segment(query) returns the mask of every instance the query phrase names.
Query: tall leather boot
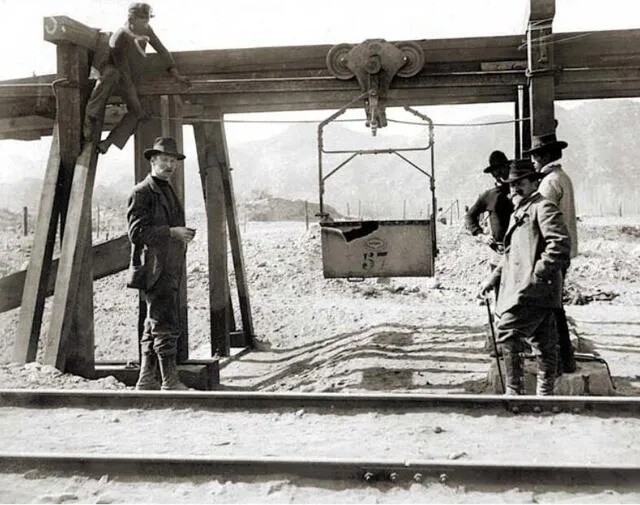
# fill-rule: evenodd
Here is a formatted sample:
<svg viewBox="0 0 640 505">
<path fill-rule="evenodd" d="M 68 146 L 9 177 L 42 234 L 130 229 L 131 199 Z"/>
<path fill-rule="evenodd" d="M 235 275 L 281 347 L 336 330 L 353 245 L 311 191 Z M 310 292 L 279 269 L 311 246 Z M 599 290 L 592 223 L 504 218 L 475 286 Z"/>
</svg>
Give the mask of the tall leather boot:
<svg viewBox="0 0 640 505">
<path fill-rule="evenodd" d="M 189 390 L 189 388 L 180 382 L 176 361 L 176 354 L 172 354 L 170 355 L 160 355 L 159 359 L 162 378 L 162 383 L 161 390 Z"/>
<path fill-rule="evenodd" d="M 558 365 L 556 352 L 550 352 L 537 357 L 537 361 L 538 369 L 536 385 L 536 395 L 541 396 L 546 396 L 553 395 L 554 393 L 556 374 Z"/>
<path fill-rule="evenodd" d="M 506 388 L 505 395 L 520 395 L 524 394 L 524 374 L 522 357 L 518 351 L 506 345 L 503 348 L 503 359 L 505 367 L 505 390 Z"/>
<path fill-rule="evenodd" d="M 148 353 L 144 352 L 141 356 L 140 371 L 138 379 L 136 384 L 135 389 L 140 390 L 160 390 L 161 386 L 156 377 L 158 362 L 157 356 L 155 352 L 152 351 Z"/>
</svg>

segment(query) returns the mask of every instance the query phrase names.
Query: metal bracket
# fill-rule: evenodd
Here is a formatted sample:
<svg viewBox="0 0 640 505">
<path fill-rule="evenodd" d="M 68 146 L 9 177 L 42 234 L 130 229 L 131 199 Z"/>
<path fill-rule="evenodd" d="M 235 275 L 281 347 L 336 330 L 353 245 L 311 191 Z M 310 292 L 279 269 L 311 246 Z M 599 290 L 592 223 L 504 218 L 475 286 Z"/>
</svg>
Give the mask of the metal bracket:
<svg viewBox="0 0 640 505">
<path fill-rule="evenodd" d="M 419 73 L 424 64 L 424 52 L 419 44 L 412 42 L 389 43 L 383 39 L 369 39 L 357 45 L 347 44 L 339 44 L 331 48 L 327 54 L 326 61 L 328 69 L 337 79 L 346 80 L 356 77 L 362 91 L 368 94 L 363 101 L 366 114 L 366 126 L 371 128 L 374 137 L 378 128 L 386 127 L 387 123 L 385 108 L 386 104 L 386 94 L 395 75 L 402 77 L 411 77 Z"/>
</svg>

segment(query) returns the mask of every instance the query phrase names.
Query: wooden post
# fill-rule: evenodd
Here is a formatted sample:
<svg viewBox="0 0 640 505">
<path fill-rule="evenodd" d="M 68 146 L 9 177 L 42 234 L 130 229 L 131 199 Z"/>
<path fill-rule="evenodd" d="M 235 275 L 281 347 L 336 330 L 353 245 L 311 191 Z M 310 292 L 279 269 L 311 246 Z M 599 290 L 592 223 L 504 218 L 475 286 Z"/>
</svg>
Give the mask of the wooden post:
<svg viewBox="0 0 640 505">
<path fill-rule="evenodd" d="M 59 43 L 57 47 L 58 67 L 66 70 L 67 83 L 60 86 L 57 91 L 58 105 L 58 122 L 60 129 L 60 154 L 61 170 L 58 187 L 62 200 L 69 203 L 61 206 L 60 226 L 62 243 L 48 338 L 44 351 L 44 362 L 61 370 L 88 376 L 93 375 L 94 365 L 93 300 L 91 253 L 91 201 L 97 161 L 95 145 L 85 144 L 79 157 L 82 140 L 82 126 L 88 93 L 89 57 L 87 49 L 67 43 Z M 73 359 L 68 362 L 68 352 L 73 348 Z"/>
<path fill-rule="evenodd" d="M 309 218 L 308 207 L 308 203 L 305 199 L 304 204 L 305 220 L 306 230 L 310 229 L 309 228 Z"/>
<path fill-rule="evenodd" d="M 532 126 L 532 136 L 538 136 L 555 132 L 554 99 L 555 95 L 554 84 L 554 49 L 552 37 L 552 23 L 555 13 L 555 0 L 530 0 L 529 9 L 529 20 L 527 30 L 527 45 L 528 59 L 527 72 L 529 79 Z"/>
<path fill-rule="evenodd" d="M 23 209 L 23 236 L 27 236 L 28 234 L 28 207 L 24 206 Z"/>
<path fill-rule="evenodd" d="M 149 174 L 150 170 L 149 162 L 144 156 L 144 150 L 149 148 L 153 145 L 154 139 L 161 133 L 161 122 L 159 118 L 154 118 L 139 124 L 136 130 L 134 138 L 134 180 L 136 184 L 144 179 Z M 138 353 L 140 356 L 140 342 L 143 333 L 147 310 L 145 297 L 143 293 L 139 291 L 138 300 L 138 319 L 137 323 L 138 341 Z M 152 101 L 151 98 L 143 98 L 143 106 L 145 110 L 155 116 L 160 114 L 160 102 L 156 99 Z"/>
<path fill-rule="evenodd" d="M 18 330 L 12 360 L 18 363 L 33 362 L 36 358 L 39 337 L 41 328 L 45 297 L 51 266 L 53 249 L 55 241 L 59 210 L 61 204 L 58 200 L 57 183 L 60 170 L 60 157 L 59 128 L 57 123 L 54 123 L 51 145 L 35 227 L 33 243 L 25 280 L 20 311 Z"/>
<path fill-rule="evenodd" d="M 162 136 L 170 136 L 174 138 L 179 151 L 183 153 L 183 124 L 181 119 L 182 115 L 182 102 L 179 96 L 171 95 L 173 96 L 161 95 L 160 100 L 161 130 Z M 182 279 L 179 289 L 178 312 L 182 334 L 178 341 L 177 348 L 177 362 L 182 363 L 188 360 L 189 354 L 188 315 L 188 304 L 186 270 L 186 263 L 185 265 L 185 274 Z M 185 206 L 185 188 L 184 163 L 182 160 L 172 178 L 172 184 L 183 207 Z"/>
<path fill-rule="evenodd" d="M 522 94 L 522 117 L 527 119 L 522 122 L 521 149 L 522 154 L 531 147 L 531 121 L 530 94 L 528 86 L 523 86 Z"/>
<path fill-rule="evenodd" d="M 207 220 L 207 231 L 208 249 L 210 321 L 212 355 L 229 356 L 230 352 L 230 330 L 228 325 L 229 319 L 227 315 L 229 295 L 227 256 L 227 230 L 225 220 L 225 213 L 224 190 L 221 171 L 216 149 L 216 124 L 212 123 L 195 123 L 193 127 L 200 171 L 203 178 Z"/>
</svg>

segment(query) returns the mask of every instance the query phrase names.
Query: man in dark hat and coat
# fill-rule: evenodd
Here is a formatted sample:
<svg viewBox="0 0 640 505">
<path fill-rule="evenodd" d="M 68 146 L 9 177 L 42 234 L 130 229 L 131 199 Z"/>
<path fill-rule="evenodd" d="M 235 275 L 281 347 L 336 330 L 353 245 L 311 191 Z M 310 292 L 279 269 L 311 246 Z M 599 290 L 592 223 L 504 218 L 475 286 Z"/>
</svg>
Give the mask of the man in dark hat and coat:
<svg viewBox="0 0 640 505">
<path fill-rule="evenodd" d="M 134 2 L 129 6 L 127 22 L 109 37 L 108 49 L 99 51 L 103 56 L 94 59 L 93 65 L 99 76 L 86 107 L 83 129 L 83 135 L 86 141 L 98 141 L 97 150 L 104 155 L 113 143 L 122 149 L 136 129 L 139 121 L 146 116 L 139 99 L 137 90 L 146 56 L 147 43 L 153 47 L 163 60 L 166 69 L 176 82 L 188 86 L 191 82 L 179 73 L 174 58 L 162 43 L 149 24 L 150 18 L 153 17 L 151 5 L 141 2 Z M 112 94 L 118 94 L 127 105 L 127 112 L 104 140 L 100 141 L 100 133 L 97 129 L 98 118 L 103 117 L 106 105 Z"/>
<path fill-rule="evenodd" d="M 541 195 L 555 203 L 561 211 L 571 239 L 571 259 L 578 254 L 577 220 L 573 186 L 570 177 L 563 169 L 561 163 L 562 151 L 569 145 L 564 141 L 558 141 L 555 134 L 535 136 L 532 141 L 532 147 L 523 154 L 530 155 L 535 168 L 542 176 L 538 191 Z M 562 306 L 557 311 L 561 368 L 563 372 L 571 373 L 576 370 L 574 351 L 571 343 L 566 314 Z M 563 273 L 563 280 L 566 275 L 566 269 Z"/>
<path fill-rule="evenodd" d="M 509 170 L 509 161 L 502 151 L 497 150 L 490 153 L 489 164 L 482 172 L 491 174 L 495 180 L 494 186 L 480 194 L 476 201 L 465 214 L 465 228 L 474 236 L 480 236 L 487 245 L 496 251 L 500 251 L 502 247 L 502 241 L 508 225 L 513 206 L 509 196 L 509 186 L 504 182 Z M 488 213 L 490 233 L 485 235 L 479 222 L 480 218 L 484 213 Z"/>
<path fill-rule="evenodd" d="M 510 185 L 515 207 L 503 240 L 505 251 L 501 263 L 481 287 L 481 295 L 485 296 L 497 285 L 501 286 L 496 310 L 500 316 L 497 326 L 497 341 L 502 348 L 506 374 L 506 395 L 524 394 L 524 375 L 522 357 L 523 341 L 528 342 L 537 358 L 538 369 L 536 395 L 553 395 L 557 368 L 557 337 L 555 311 L 562 304 L 562 272 L 570 263 L 570 239 L 560 211 L 557 205 L 541 196 L 537 190 L 540 173 L 536 172 L 530 160 L 513 160 L 506 182 Z"/>
<path fill-rule="evenodd" d="M 158 137 L 152 148 L 145 150 L 144 155 L 151 163 L 151 173 L 134 187 L 129 198 L 127 214 L 129 237 L 132 243 L 132 263 L 129 272 L 142 271 L 140 278 L 130 279 L 129 287 L 140 289 L 145 295 L 147 309 L 141 345 L 141 367 L 136 389 L 161 389 L 156 380 L 156 371 L 159 364 L 162 379 L 161 390 L 182 390 L 187 389 L 179 380 L 176 361 L 178 339 L 181 334 L 178 309 L 179 286 L 184 273 L 185 258 L 187 246 L 195 236 L 195 230 L 186 227 L 184 210 L 169 180 L 185 156 L 177 150 L 176 141 L 171 137 Z"/>
</svg>

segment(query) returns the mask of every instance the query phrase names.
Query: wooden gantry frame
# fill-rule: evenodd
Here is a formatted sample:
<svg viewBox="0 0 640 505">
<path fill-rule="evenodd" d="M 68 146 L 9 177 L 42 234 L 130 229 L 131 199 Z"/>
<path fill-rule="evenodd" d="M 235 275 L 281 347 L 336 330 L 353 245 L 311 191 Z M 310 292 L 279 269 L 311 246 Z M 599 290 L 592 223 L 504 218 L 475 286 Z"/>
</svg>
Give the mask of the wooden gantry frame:
<svg viewBox="0 0 640 505">
<path fill-rule="evenodd" d="M 20 306 L 20 320 L 13 360 L 22 363 L 36 360 L 45 297 L 53 294 L 51 321 L 43 361 L 65 371 L 89 377 L 111 374 L 133 380 L 138 372 L 98 366 L 94 360 L 93 280 L 121 271 L 128 266 L 129 242 L 125 236 L 91 247 L 91 198 L 98 160 L 95 147 L 82 144 L 81 127 L 85 104 L 90 90 L 89 67 L 100 32 L 63 15 L 44 18 L 44 38 L 57 46 L 57 74 L 0 82 L 0 138 L 33 139 L 53 135 L 28 269 L 0 279 L 0 312 Z M 135 135 L 135 180 L 142 180 L 149 169 L 143 153 L 157 135 L 172 135 L 182 149 L 182 125 L 193 125 L 207 215 L 212 360 L 197 362 L 188 358 L 188 338 L 181 339 L 178 362 L 193 367 L 201 388 L 215 387 L 218 379 L 217 357 L 229 356 L 232 347 L 251 348 L 254 332 L 223 119 L 226 113 L 339 109 L 363 92 L 356 79 L 337 79 L 327 67 L 327 56 L 333 45 L 194 51 L 173 53 L 181 72 L 193 81 L 188 90 L 171 81 L 157 55 L 148 55 L 144 80 L 138 89 L 153 119 L 140 125 Z M 530 146 L 532 136 L 555 132 L 554 100 L 640 97 L 640 29 L 553 34 L 555 0 L 529 0 L 529 12 L 524 35 L 412 41 L 424 52 L 424 64 L 418 74 L 391 82 L 386 94 L 389 99 L 412 106 L 508 102 L 514 103 L 514 151 L 517 157 Z M 236 332 L 228 280 L 227 251 L 230 243 L 243 328 Z M 119 97 L 113 97 L 103 127 L 109 128 L 120 118 Z M 182 287 L 181 317 L 187 329 L 186 280 Z M 173 182 L 184 202 L 184 180 L 181 170 Z M 59 260 L 51 258 L 57 236 L 61 243 Z"/>
</svg>

